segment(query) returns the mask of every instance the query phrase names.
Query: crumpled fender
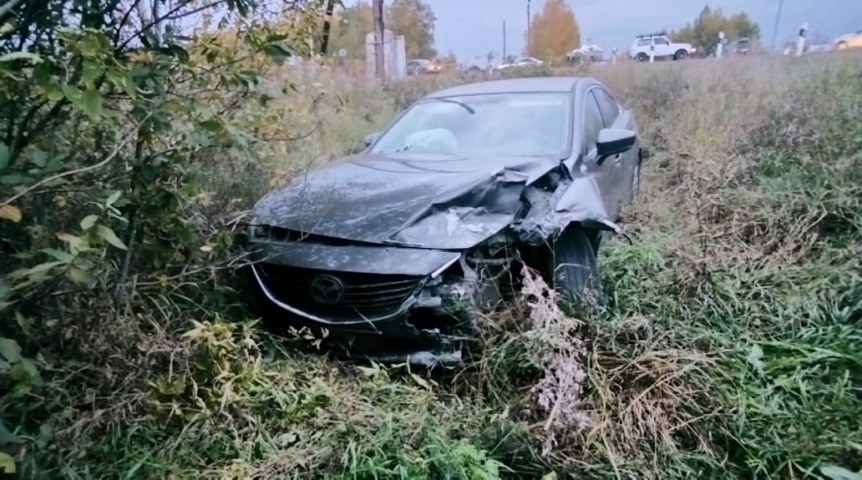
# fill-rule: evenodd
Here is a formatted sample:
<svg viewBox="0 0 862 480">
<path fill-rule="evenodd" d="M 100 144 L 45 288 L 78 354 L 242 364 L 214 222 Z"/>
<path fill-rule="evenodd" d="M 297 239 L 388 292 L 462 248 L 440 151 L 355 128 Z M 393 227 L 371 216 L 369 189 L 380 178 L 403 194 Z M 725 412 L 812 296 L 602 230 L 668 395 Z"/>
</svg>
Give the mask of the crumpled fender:
<svg viewBox="0 0 862 480">
<path fill-rule="evenodd" d="M 521 196 L 530 179 L 528 175 L 506 169 L 503 169 L 455 193 L 450 197 L 434 203 L 421 210 L 411 218 L 393 235 L 387 239 L 390 243 L 442 249 L 462 249 L 481 243 L 510 225 L 521 208 Z"/>
<path fill-rule="evenodd" d="M 571 224 L 576 223 L 595 229 L 612 231 L 618 234 L 623 234 L 622 228 L 609 218 L 594 178 L 589 176 L 575 178 L 565 187 L 560 189 L 552 195 L 543 194 L 534 190 L 527 193 L 532 209 L 525 218 L 513 225 L 513 230 L 521 241 L 529 245 L 537 246 L 556 236 Z"/>
</svg>

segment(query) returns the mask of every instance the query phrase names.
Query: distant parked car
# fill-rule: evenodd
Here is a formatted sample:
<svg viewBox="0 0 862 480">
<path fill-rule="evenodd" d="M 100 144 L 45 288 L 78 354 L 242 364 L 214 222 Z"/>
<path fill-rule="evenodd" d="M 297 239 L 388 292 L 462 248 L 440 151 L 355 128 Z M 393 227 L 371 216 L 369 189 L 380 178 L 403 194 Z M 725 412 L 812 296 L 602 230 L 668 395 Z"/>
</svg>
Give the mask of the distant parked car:
<svg viewBox="0 0 862 480">
<path fill-rule="evenodd" d="M 498 66 L 496 70 L 501 70 L 516 67 L 536 66 L 543 65 L 542 61 L 532 57 L 521 57 L 510 63 L 504 63 Z"/>
<path fill-rule="evenodd" d="M 599 62 L 604 59 L 604 54 L 602 49 L 597 45 L 584 45 L 577 49 L 571 51 L 566 55 L 568 64 L 571 65 L 577 63 L 580 61 Z"/>
<path fill-rule="evenodd" d="M 427 59 L 415 59 L 407 62 L 406 66 L 407 74 L 410 75 L 433 74 L 440 73 L 442 70 L 442 65 Z"/>
<path fill-rule="evenodd" d="M 696 49 L 691 44 L 671 42 L 667 36 L 662 34 L 646 34 L 637 36 L 630 48 L 629 54 L 631 58 L 637 61 L 644 62 L 649 60 L 651 50 L 655 59 L 662 59 L 683 60 L 696 53 Z"/>
<path fill-rule="evenodd" d="M 837 38 L 834 42 L 835 49 L 839 50 L 843 50 L 853 48 L 862 48 L 862 29 L 854 33 L 844 35 Z"/>
<path fill-rule="evenodd" d="M 475 313 L 503 306 L 519 292 L 519 271 L 525 267 L 539 273 L 562 298 L 593 298 L 600 304 L 603 294 L 597 257 L 605 233 L 616 231 L 622 207 L 633 201 L 639 188 L 641 160 L 645 157 L 633 112 L 623 107 L 603 84 L 592 78 L 542 77 L 470 83 L 431 93 L 408 107 L 384 131 L 366 136 L 364 151 L 310 170 L 257 201 L 245 241 L 253 262 L 248 268 L 256 299 L 269 326 L 323 329 L 352 356 L 418 364 L 458 363 L 463 347 L 474 341 Z"/>
<path fill-rule="evenodd" d="M 736 41 L 733 52 L 739 55 L 747 55 L 753 51 L 753 43 L 750 39 L 746 37 L 742 37 Z"/>
</svg>

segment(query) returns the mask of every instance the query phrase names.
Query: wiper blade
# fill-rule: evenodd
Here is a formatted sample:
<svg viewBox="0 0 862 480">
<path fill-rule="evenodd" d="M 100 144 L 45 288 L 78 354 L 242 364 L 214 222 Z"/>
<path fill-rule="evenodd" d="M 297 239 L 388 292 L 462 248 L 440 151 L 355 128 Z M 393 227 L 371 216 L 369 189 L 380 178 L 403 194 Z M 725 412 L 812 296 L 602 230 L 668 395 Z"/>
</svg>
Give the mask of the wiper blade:
<svg viewBox="0 0 862 480">
<path fill-rule="evenodd" d="M 447 98 L 436 97 L 432 97 L 419 103 L 423 103 L 429 101 L 438 101 L 456 104 L 462 107 L 466 110 L 471 114 L 475 114 L 475 110 L 471 107 L 465 103 L 455 100 Z"/>
</svg>

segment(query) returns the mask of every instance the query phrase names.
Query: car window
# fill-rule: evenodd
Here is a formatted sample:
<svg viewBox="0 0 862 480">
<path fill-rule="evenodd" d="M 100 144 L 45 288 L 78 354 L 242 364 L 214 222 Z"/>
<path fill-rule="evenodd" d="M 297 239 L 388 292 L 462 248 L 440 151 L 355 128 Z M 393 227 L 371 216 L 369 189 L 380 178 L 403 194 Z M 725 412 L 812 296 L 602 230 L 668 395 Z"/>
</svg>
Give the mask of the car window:
<svg viewBox="0 0 862 480">
<path fill-rule="evenodd" d="M 484 94 L 421 100 L 415 104 L 386 131 L 375 144 L 372 151 L 378 153 L 463 155 L 484 156 L 564 156 L 568 154 L 572 129 L 571 124 L 572 98 L 570 93 L 537 93 Z"/>
<path fill-rule="evenodd" d="M 642 39 L 638 41 L 637 45 L 640 46 L 648 46 L 652 43 L 650 43 L 650 39 L 646 38 L 648 39 Z"/>
<path fill-rule="evenodd" d="M 587 153 L 596 148 L 599 133 L 604 127 L 604 123 L 600 108 L 591 90 L 586 94 L 584 106 L 584 152 Z"/>
<path fill-rule="evenodd" d="M 669 40 L 667 38 L 663 37 L 658 37 L 656 38 L 655 39 L 655 44 L 658 45 L 667 45 L 669 44 Z"/>
<path fill-rule="evenodd" d="M 605 90 L 597 87 L 593 92 L 597 101 L 603 118 L 605 127 L 611 127 L 619 115 L 619 107 L 615 99 Z"/>
</svg>

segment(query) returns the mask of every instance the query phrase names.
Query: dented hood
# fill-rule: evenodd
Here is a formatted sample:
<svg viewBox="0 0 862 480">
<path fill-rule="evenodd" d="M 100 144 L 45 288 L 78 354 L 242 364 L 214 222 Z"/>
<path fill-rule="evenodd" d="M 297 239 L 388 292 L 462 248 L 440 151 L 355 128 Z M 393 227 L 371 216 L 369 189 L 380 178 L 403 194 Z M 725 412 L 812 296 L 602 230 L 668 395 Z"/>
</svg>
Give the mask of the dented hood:
<svg viewBox="0 0 862 480">
<path fill-rule="evenodd" d="M 559 158 L 470 158 L 441 155 L 402 154 L 389 156 L 374 154 L 361 154 L 347 157 L 330 165 L 300 175 L 287 185 L 268 194 L 254 206 L 255 224 L 274 226 L 324 236 L 380 244 L 391 244 L 440 249 L 465 249 L 480 243 L 510 224 L 521 206 L 521 194 L 524 188 L 560 165 Z"/>
</svg>

